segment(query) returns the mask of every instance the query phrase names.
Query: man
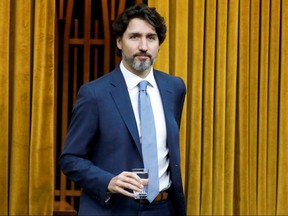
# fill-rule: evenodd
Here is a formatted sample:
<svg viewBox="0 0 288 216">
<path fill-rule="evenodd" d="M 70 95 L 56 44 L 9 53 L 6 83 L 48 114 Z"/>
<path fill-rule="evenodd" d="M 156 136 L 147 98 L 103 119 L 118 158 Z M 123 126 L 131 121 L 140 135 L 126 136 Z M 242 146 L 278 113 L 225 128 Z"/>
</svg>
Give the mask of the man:
<svg viewBox="0 0 288 216">
<path fill-rule="evenodd" d="M 83 189 L 80 199 L 79 215 L 186 215 L 180 168 L 179 135 L 180 121 L 186 90 L 183 80 L 153 69 L 152 66 L 158 54 L 160 46 L 165 39 L 166 27 L 164 20 L 155 9 L 141 3 L 127 9 L 117 18 L 113 25 L 116 46 L 122 57 L 121 64 L 108 74 L 84 85 L 80 88 L 65 143 L 64 149 L 59 160 L 60 166 L 65 174 L 72 180 L 80 183 Z M 149 167 L 149 180 L 141 179 L 134 173 L 130 171 L 134 168 L 140 168 L 146 166 L 144 151 L 144 133 L 140 123 L 145 120 L 139 118 L 140 113 L 138 101 L 139 89 L 138 84 L 144 80 L 148 81 L 147 92 L 150 97 L 156 131 L 156 136 L 154 144 L 156 155 L 156 164 Z M 151 185 L 157 183 L 157 191 L 151 200 L 137 200 L 133 191 L 140 192 L 145 185 Z M 156 181 L 151 180 L 150 175 L 155 169 L 158 175 Z"/>
</svg>

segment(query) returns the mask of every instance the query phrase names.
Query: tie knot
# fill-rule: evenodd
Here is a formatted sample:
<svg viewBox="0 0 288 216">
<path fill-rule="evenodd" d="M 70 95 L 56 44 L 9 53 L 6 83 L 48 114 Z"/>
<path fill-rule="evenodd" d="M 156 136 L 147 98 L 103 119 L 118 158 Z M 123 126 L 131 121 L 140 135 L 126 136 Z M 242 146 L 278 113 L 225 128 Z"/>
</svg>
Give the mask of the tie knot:
<svg viewBox="0 0 288 216">
<path fill-rule="evenodd" d="M 148 81 L 144 80 L 142 80 L 139 84 L 139 91 L 146 91 L 147 85 L 148 85 Z"/>
</svg>

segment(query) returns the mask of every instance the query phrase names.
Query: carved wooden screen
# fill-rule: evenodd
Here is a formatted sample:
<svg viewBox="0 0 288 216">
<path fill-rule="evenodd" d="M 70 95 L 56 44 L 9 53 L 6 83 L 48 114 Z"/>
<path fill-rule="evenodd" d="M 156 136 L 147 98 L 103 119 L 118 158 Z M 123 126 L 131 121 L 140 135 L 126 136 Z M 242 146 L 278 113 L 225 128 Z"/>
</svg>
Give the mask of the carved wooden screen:
<svg viewBox="0 0 288 216">
<path fill-rule="evenodd" d="M 127 7 L 135 3 L 148 3 L 144 0 L 56 0 L 56 6 L 57 10 L 56 17 L 56 40 L 55 44 L 56 86 L 56 115 L 55 138 L 56 148 L 55 156 L 56 166 L 55 171 L 56 175 L 55 184 L 55 201 L 65 202 L 68 203 L 76 209 L 78 208 L 78 199 L 80 194 L 80 190 L 79 186 L 68 180 L 61 172 L 57 164 L 57 160 L 63 147 L 72 109 L 75 102 L 78 89 L 84 83 L 97 78 L 107 73 L 117 65 L 120 59 L 116 56 L 114 46 L 111 40 L 111 25 L 114 19 Z"/>
</svg>

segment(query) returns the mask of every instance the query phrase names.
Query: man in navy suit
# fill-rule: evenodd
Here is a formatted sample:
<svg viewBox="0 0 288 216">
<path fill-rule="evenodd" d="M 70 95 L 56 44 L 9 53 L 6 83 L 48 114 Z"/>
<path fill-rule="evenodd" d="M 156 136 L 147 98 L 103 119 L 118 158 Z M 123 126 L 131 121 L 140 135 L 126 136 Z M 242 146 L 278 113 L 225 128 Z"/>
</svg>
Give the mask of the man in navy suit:
<svg viewBox="0 0 288 216">
<path fill-rule="evenodd" d="M 151 8 L 144 4 L 139 4 L 126 9 L 113 23 L 115 42 L 119 53 L 122 57 L 121 64 L 111 72 L 95 80 L 81 86 L 73 112 L 63 151 L 59 159 L 59 164 L 64 173 L 72 180 L 81 184 L 82 188 L 78 215 L 186 215 L 186 211 L 180 169 L 179 131 L 181 115 L 186 92 L 186 88 L 182 79 L 154 69 L 153 64 L 166 35 L 166 27 L 165 22 L 155 8 Z M 149 185 L 149 180 L 141 179 L 130 170 L 134 168 L 144 167 L 140 137 L 141 133 L 138 106 L 138 83 L 143 80 L 148 80 L 147 92 L 150 96 L 155 121 L 158 158 L 159 193 L 153 201 L 135 199 L 133 191 L 141 191 L 144 185 Z"/>
</svg>

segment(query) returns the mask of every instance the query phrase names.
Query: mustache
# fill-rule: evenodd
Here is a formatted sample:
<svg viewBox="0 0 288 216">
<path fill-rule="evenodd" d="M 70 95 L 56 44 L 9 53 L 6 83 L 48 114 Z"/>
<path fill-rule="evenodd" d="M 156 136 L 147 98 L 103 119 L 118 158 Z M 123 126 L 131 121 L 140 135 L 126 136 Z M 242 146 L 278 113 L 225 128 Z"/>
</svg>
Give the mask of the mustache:
<svg viewBox="0 0 288 216">
<path fill-rule="evenodd" d="M 145 56 L 151 58 L 152 58 L 152 55 L 148 53 L 144 52 L 139 52 L 135 54 L 134 53 L 133 57 L 140 56 Z"/>
</svg>

